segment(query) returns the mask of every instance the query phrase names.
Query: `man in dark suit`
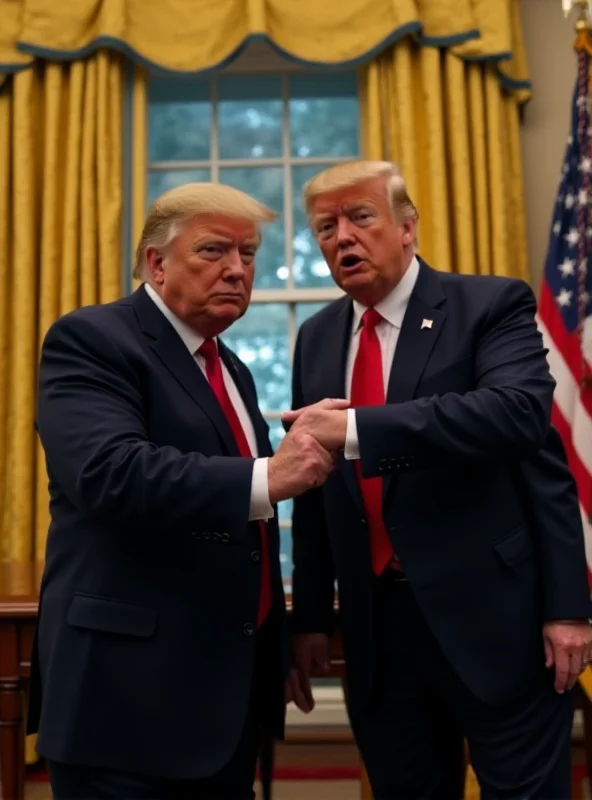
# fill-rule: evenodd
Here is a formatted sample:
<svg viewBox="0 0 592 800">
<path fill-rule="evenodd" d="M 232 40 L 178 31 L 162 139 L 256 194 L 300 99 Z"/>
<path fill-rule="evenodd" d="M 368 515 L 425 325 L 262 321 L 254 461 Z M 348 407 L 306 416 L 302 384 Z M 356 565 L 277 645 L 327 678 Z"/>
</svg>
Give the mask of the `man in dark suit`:
<svg viewBox="0 0 592 800">
<path fill-rule="evenodd" d="M 285 711 L 284 684 L 290 661 L 274 504 L 323 482 L 333 467 L 332 457 L 308 433 L 295 431 L 273 455 L 250 372 L 217 337 L 248 309 L 261 224 L 274 218 L 268 209 L 241 192 L 219 185 L 189 184 L 162 195 L 150 209 L 137 253 L 135 276 L 145 282 L 133 295 L 108 305 L 82 308 L 59 319 L 48 332 L 42 348 L 38 392 L 38 429 L 46 455 L 52 511 L 33 663 L 29 732 L 38 731 L 38 751 L 48 760 L 55 799 L 106 798 L 229 798 L 252 798 L 259 724 L 281 738 Z"/>
<path fill-rule="evenodd" d="M 294 360 L 293 411 L 284 414 L 285 425 L 313 434 L 324 447 L 341 453 L 337 469 L 324 486 L 295 499 L 293 526 L 294 651 L 299 670 L 299 686 L 311 706 L 309 672 L 327 663 L 327 637 L 333 629 L 334 582 L 337 578 L 340 626 L 346 655 L 348 711 L 377 800 L 452 800 L 462 797 L 462 741 L 466 737 L 483 798 L 566 800 L 570 797 L 570 738 L 573 713 L 571 688 L 591 657 L 590 604 L 581 520 L 576 495 L 559 438 L 549 423 L 554 386 L 535 319 L 535 301 L 529 286 L 518 280 L 437 273 L 415 255 L 417 214 L 395 165 L 383 162 L 360 162 L 334 167 L 311 180 L 304 193 L 312 228 L 334 278 L 347 295 L 308 320 L 299 331 Z M 332 410 L 311 406 L 323 397 L 351 397 L 352 409 Z"/>
</svg>

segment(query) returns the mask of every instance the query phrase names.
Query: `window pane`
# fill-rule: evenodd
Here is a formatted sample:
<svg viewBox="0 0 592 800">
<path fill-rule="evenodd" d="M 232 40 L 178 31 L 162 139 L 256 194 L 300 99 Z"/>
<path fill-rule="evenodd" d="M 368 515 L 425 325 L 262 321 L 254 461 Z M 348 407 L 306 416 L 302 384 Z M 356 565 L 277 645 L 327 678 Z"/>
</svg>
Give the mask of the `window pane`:
<svg viewBox="0 0 592 800">
<path fill-rule="evenodd" d="M 161 194 L 166 191 L 186 183 L 197 181 L 210 181 L 210 169 L 195 169 L 190 170 L 153 171 L 149 172 L 148 179 L 147 203 L 149 207 L 155 199 Z"/>
<path fill-rule="evenodd" d="M 293 155 L 302 157 L 332 156 L 336 157 L 355 156 L 359 153 L 359 115 L 357 95 L 357 79 L 354 73 L 332 75 L 307 74 L 303 75 L 291 75 L 289 80 L 291 151 Z"/>
<path fill-rule="evenodd" d="M 245 315 L 222 335 L 223 340 L 249 368 L 253 375 L 258 393 L 259 405 L 262 411 L 289 408 L 291 389 L 291 375 L 289 359 L 288 324 L 288 304 L 261 304 L 257 303 L 250 306 Z"/>
<path fill-rule="evenodd" d="M 324 301 L 319 303 L 297 303 L 295 311 L 296 327 L 299 328 L 307 319 L 315 314 L 327 305 Z"/>
<path fill-rule="evenodd" d="M 283 528 L 280 532 L 280 555 L 281 571 L 285 592 L 291 593 L 292 575 L 293 568 L 292 559 L 292 539 L 291 530 Z"/>
<path fill-rule="evenodd" d="M 292 167 L 292 181 L 294 220 L 293 258 L 293 275 L 295 285 L 299 288 L 307 288 L 330 287 L 334 286 L 329 269 L 311 232 L 306 214 L 303 209 L 302 196 L 302 189 L 305 182 L 324 169 L 324 165 L 307 165 Z"/>
<path fill-rule="evenodd" d="M 280 420 L 275 419 L 269 420 L 270 430 L 270 439 L 274 452 L 276 452 L 285 434 L 284 429 Z M 287 521 L 291 523 L 293 502 L 290 498 L 290 500 L 283 501 L 278 504 L 278 517 L 280 521 Z"/>
<path fill-rule="evenodd" d="M 246 192 L 281 215 L 283 208 L 283 169 L 279 167 L 246 167 L 244 168 L 225 168 L 220 170 L 220 181 Z M 257 254 L 254 287 L 259 289 L 284 288 L 287 275 L 285 264 L 285 253 L 283 223 L 279 220 L 271 224 L 264 226 L 262 244 Z"/>
<path fill-rule="evenodd" d="M 282 117 L 281 80 L 279 76 L 228 76 L 220 79 L 218 97 L 219 154 L 221 159 L 234 159 L 279 157 L 282 153 Z"/>
<path fill-rule="evenodd" d="M 201 80 L 176 78 L 172 79 L 155 79 L 150 80 L 148 102 L 148 161 L 191 160 L 208 160 L 210 155 L 210 132 L 212 116 L 209 82 Z"/>
</svg>

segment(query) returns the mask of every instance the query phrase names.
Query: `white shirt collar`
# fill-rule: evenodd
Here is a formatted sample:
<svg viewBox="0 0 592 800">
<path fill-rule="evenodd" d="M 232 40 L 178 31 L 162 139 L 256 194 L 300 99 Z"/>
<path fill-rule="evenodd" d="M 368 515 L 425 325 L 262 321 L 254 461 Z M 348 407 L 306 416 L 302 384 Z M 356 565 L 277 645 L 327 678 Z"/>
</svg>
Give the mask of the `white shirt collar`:
<svg viewBox="0 0 592 800">
<path fill-rule="evenodd" d="M 160 296 L 149 284 L 145 283 L 144 286 L 145 291 L 158 308 L 171 324 L 191 354 L 194 355 L 201 346 L 205 340 L 204 337 L 197 333 L 183 321 L 174 314 L 171 310 L 164 302 Z"/>
<path fill-rule="evenodd" d="M 404 316 L 419 273 L 419 262 L 414 256 L 404 275 L 392 291 L 374 307 L 383 318 L 396 328 L 401 328 Z M 358 330 L 363 314 L 368 308 L 353 300 L 353 328 L 354 332 Z"/>
</svg>

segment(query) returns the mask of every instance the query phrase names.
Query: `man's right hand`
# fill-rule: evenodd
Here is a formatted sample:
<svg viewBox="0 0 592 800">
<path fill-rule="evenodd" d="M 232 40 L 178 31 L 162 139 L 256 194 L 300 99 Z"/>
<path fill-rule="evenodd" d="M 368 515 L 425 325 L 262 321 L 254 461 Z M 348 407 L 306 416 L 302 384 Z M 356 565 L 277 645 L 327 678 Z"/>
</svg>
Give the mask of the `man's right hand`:
<svg viewBox="0 0 592 800">
<path fill-rule="evenodd" d="M 330 669 L 329 654 L 329 639 L 326 634 L 314 633 L 294 635 L 292 642 L 295 668 L 292 672 L 291 679 L 294 685 L 292 689 L 291 698 L 304 713 L 309 713 L 314 707 L 314 700 L 310 683 L 311 674 L 328 674 Z"/>
<path fill-rule="evenodd" d="M 272 504 L 288 499 L 296 497 L 312 488 L 323 485 L 335 466 L 334 456 L 322 447 L 312 435 L 296 428 L 286 434 L 274 456 L 268 460 L 268 485 L 269 499 Z M 348 400 L 326 400 L 321 402 L 328 408 L 343 408 L 349 405 Z"/>
</svg>

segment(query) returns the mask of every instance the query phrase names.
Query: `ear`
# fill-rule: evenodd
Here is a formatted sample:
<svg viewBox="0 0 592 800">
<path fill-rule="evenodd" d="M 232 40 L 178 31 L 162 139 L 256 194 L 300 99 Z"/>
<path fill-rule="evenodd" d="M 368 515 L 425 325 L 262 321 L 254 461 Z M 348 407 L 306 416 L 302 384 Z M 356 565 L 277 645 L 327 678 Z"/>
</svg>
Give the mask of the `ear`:
<svg viewBox="0 0 592 800">
<path fill-rule="evenodd" d="M 146 250 L 145 257 L 149 274 L 156 284 L 161 284 L 164 282 L 164 257 L 160 249 L 150 245 Z"/>
<path fill-rule="evenodd" d="M 405 221 L 402 225 L 403 233 L 402 237 L 402 241 L 404 245 L 411 245 L 415 242 L 416 236 L 416 221 L 412 219 Z"/>
</svg>

